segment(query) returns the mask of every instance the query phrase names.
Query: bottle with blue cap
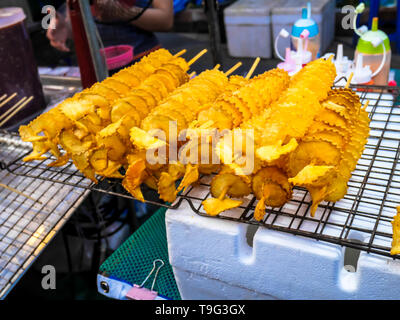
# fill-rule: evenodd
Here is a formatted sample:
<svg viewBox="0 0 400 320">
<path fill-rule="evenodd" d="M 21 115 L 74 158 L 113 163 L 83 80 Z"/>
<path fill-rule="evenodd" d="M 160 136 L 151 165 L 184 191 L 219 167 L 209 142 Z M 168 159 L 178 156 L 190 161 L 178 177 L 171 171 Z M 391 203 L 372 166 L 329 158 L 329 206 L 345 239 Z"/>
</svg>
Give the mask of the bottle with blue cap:
<svg viewBox="0 0 400 320">
<path fill-rule="evenodd" d="M 312 55 L 312 61 L 320 56 L 320 38 L 318 25 L 311 17 L 311 3 L 307 3 L 307 8 L 302 8 L 302 17 L 296 21 L 293 25 L 291 35 L 292 42 L 292 46 L 297 50 L 297 46 L 302 34 L 304 34 L 304 30 L 307 30 L 308 36 L 308 51 L 310 51 Z"/>
<path fill-rule="evenodd" d="M 356 16 L 354 19 L 354 30 L 360 37 L 358 41 L 354 55 L 354 61 L 359 61 L 358 56 L 362 55 L 362 64 L 369 67 L 372 73 L 371 75 L 374 85 L 387 85 L 390 68 L 391 52 L 390 42 L 387 34 L 380 30 L 378 30 L 378 17 L 373 18 L 371 29 L 369 31 L 365 25 L 357 29 L 355 24 L 356 20 Z M 365 7 L 364 3 L 361 3 L 356 9 L 356 14 L 362 13 Z"/>
</svg>

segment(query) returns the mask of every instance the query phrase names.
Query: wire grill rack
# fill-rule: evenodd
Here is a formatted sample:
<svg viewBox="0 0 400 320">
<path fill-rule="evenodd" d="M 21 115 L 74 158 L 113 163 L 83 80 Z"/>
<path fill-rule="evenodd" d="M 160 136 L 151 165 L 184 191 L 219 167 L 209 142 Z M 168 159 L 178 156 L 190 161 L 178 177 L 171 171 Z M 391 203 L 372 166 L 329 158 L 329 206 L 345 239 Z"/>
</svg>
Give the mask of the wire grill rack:
<svg viewBox="0 0 400 320">
<path fill-rule="evenodd" d="M 219 215 L 215 218 L 232 220 L 244 223 L 255 224 L 277 230 L 333 243 L 385 256 L 400 258 L 400 256 L 390 256 L 392 233 L 391 222 L 396 211 L 396 206 L 400 204 L 400 124 L 399 87 L 367 86 L 351 86 L 359 94 L 362 104 L 367 98 L 370 102 L 367 110 L 370 115 L 370 136 L 362 156 L 349 182 L 348 194 L 343 199 L 335 203 L 321 203 L 314 217 L 310 216 L 311 197 L 305 189 L 295 188 L 292 200 L 280 208 L 267 208 L 264 220 L 259 222 L 252 218 L 257 201 L 253 196 L 246 198 L 242 206 Z M 90 189 L 129 198 L 133 198 L 121 188 L 119 180 L 106 179 L 108 187 L 100 187 L 91 183 L 80 174 L 71 163 L 62 168 L 52 168 L 46 166 L 52 159 L 27 164 L 21 161 L 28 152 L 7 165 L 7 169 L 14 174 L 61 183 L 75 187 Z M 191 209 L 199 215 L 207 216 L 200 203 L 210 196 L 209 187 L 212 176 L 204 176 L 198 185 L 191 187 L 172 204 L 156 200 L 147 200 L 147 202 L 170 208 L 178 208 L 184 199 L 188 202 Z"/>
<path fill-rule="evenodd" d="M 17 176 L 0 167 L 0 182 L 22 193 L 22 195 L 0 186 L 0 299 L 4 298 L 27 270 L 53 237 L 68 219 L 89 191 L 84 189 L 22 176 Z M 30 149 L 17 138 L 15 134 L 8 134 L 3 131 L 0 135 L 0 160 L 14 159 L 23 153 Z"/>
</svg>

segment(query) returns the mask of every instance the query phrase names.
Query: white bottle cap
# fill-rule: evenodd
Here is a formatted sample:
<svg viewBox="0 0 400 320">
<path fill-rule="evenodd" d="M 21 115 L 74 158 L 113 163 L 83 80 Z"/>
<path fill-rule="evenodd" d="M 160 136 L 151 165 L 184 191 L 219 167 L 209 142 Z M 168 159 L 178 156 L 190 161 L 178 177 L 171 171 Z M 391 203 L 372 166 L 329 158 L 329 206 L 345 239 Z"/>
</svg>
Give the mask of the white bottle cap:
<svg viewBox="0 0 400 320">
<path fill-rule="evenodd" d="M 283 28 L 282 30 L 281 28 L 279 35 L 282 37 L 287 38 L 289 36 L 289 32 L 287 31 Z"/>
<path fill-rule="evenodd" d="M 362 84 L 367 83 L 371 80 L 372 76 L 372 72 L 369 66 L 370 65 L 363 66 L 363 56 L 360 52 L 357 56 L 357 59 L 355 69 L 351 71 L 353 71 L 353 77 L 351 83 L 354 84 Z"/>
<path fill-rule="evenodd" d="M 363 34 L 367 32 L 368 31 L 368 27 L 366 25 L 362 25 L 362 26 L 358 28 L 358 32 L 361 34 Z"/>
<path fill-rule="evenodd" d="M 371 43 L 375 48 L 383 42 L 383 39 L 380 37 L 374 37 L 371 41 Z"/>
<path fill-rule="evenodd" d="M 343 55 L 343 46 L 342 44 L 338 44 L 336 56 L 336 58 L 334 61 L 334 62 L 338 76 L 340 74 L 342 74 L 342 77 L 344 73 L 345 74 L 348 70 L 350 65 L 348 57 L 344 56 Z"/>
</svg>

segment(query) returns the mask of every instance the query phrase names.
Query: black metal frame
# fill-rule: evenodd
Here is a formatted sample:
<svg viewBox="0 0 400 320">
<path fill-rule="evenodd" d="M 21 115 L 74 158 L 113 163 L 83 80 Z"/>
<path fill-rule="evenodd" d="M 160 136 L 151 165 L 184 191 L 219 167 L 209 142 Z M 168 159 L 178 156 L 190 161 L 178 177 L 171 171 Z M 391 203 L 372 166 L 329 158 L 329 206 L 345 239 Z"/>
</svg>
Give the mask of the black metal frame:
<svg viewBox="0 0 400 320">
<path fill-rule="evenodd" d="M 281 208 L 267 208 L 264 220 L 260 222 L 253 219 L 253 214 L 257 201 L 254 197 L 245 200 L 243 205 L 236 210 L 241 210 L 239 215 L 235 217 L 223 213 L 214 218 L 224 219 L 263 226 L 268 228 L 345 246 L 364 251 L 394 258 L 400 258 L 400 256 L 390 256 L 392 233 L 390 224 L 396 211 L 396 205 L 400 205 L 400 197 L 397 202 L 396 196 L 400 196 L 400 116 L 399 87 L 367 86 L 350 86 L 359 91 L 362 104 L 367 99 L 371 100 L 368 109 L 371 120 L 371 130 L 369 139 L 364 152 L 349 182 L 349 191 L 342 201 L 334 203 L 321 203 L 314 218 L 309 215 L 311 199 L 308 193 L 303 188 L 295 188 L 293 199 Z M 45 165 L 53 160 L 40 161 L 33 163 L 26 163 L 22 162 L 23 155 L 5 166 L 13 174 L 51 181 L 102 192 L 128 198 L 134 199 L 127 191 L 116 192 L 118 186 L 122 190 L 119 179 L 106 179 L 108 186 L 104 188 L 94 184 L 84 178 L 80 172 L 76 170 L 72 163 L 62 168 L 52 168 Z M 184 199 L 188 202 L 192 210 L 199 215 L 210 217 L 202 210 L 201 202 L 210 196 L 208 191 L 199 196 L 197 190 L 201 188 L 209 191 L 210 176 L 204 176 L 196 187 L 191 187 L 172 204 L 151 200 L 145 202 L 173 209 L 178 208 Z M 290 211 L 287 207 L 295 207 L 295 211 Z M 286 223 L 282 223 L 281 219 L 286 219 Z M 365 240 L 360 241 L 359 236 Z M 383 178 L 376 175 L 383 175 Z"/>
</svg>

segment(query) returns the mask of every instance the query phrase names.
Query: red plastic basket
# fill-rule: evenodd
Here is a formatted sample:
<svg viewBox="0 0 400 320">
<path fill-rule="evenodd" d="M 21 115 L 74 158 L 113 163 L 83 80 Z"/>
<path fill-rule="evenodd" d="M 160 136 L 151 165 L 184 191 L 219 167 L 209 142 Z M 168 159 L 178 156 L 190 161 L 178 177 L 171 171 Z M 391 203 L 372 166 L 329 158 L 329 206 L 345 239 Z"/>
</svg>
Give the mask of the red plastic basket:
<svg viewBox="0 0 400 320">
<path fill-rule="evenodd" d="M 111 46 L 100 50 L 102 55 L 106 57 L 106 61 L 108 69 L 109 70 L 120 68 L 128 64 L 133 61 L 134 53 L 134 49 L 132 46 L 126 45 L 118 45 L 116 46 Z"/>
</svg>

